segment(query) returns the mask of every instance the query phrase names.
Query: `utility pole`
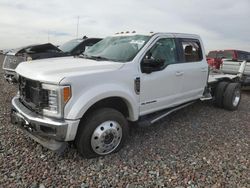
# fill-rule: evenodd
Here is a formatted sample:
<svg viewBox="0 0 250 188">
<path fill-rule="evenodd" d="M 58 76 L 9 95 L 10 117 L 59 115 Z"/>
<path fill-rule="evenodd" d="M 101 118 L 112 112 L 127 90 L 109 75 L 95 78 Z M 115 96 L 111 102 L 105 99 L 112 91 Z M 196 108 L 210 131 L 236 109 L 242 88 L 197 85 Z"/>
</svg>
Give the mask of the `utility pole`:
<svg viewBox="0 0 250 188">
<path fill-rule="evenodd" d="M 79 15 L 77 18 L 77 25 L 76 38 L 78 38 L 78 34 L 79 26 Z"/>
<path fill-rule="evenodd" d="M 48 32 L 48 44 L 50 40 L 49 35 L 49 29 Z"/>
</svg>

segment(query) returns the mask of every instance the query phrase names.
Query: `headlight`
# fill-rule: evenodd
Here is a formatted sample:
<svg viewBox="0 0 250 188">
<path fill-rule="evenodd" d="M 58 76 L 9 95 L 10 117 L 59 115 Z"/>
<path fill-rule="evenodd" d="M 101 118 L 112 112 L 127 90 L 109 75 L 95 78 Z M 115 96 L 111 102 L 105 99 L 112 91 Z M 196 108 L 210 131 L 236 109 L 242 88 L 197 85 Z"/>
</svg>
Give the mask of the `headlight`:
<svg viewBox="0 0 250 188">
<path fill-rule="evenodd" d="M 63 116 L 64 107 L 71 97 L 71 87 L 69 86 L 61 86 L 46 84 L 42 84 L 42 89 L 46 90 L 47 92 L 47 104 L 45 108 L 44 106 L 43 113 L 44 115 L 58 118 L 62 118 Z"/>
</svg>

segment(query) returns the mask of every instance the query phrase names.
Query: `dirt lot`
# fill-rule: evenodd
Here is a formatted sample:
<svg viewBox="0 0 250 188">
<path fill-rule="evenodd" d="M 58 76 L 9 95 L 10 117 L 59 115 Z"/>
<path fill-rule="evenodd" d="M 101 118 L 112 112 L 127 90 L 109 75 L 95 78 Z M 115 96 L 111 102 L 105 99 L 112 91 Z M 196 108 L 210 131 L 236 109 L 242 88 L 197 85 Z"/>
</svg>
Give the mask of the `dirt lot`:
<svg viewBox="0 0 250 188">
<path fill-rule="evenodd" d="M 197 103 L 166 118 L 160 123 L 148 128 L 132 128 L 130 138 L 126 145 L 120 152 L 104 157 L 88 160 L 81 158 L 74 147 L 70 147 L 62 156 L 49 151 L 26 136 L 18 129 L 9 123 L 9 115 L 11 98 L 15 95 L 16 90 L 15 86 L 7 84 L 3 79 L 3 73 L 1 69 L 0 77 L 0 187 L 101 187 L 191 187 L 249 187 L 250 183 L 249 161 L 250 157 L 250 92 L 244 92 L 242 101 L 238 111 L 232 112 L 216 108 L 210 103 Z"/>
</svg>

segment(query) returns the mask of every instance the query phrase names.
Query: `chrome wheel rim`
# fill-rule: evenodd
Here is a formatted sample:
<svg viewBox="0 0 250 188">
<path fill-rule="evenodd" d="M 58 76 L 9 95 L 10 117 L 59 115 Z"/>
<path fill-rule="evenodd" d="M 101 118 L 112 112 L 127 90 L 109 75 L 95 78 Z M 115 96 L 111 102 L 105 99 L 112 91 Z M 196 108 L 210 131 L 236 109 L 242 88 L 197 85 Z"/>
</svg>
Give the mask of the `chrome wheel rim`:
<svg viewBox="0 0 250 188">
<path fill-rule="evenodd" d="M 241 91 L 237 90 L 234 95 L 233 100 L 233 106 L 235 106 L 235 107 L 239 104 L 240 98 L 240 92 Z"/>
<path fill-rule="evenodd" d="M 115 121 L 106 121 L 99 125 L 94 131 L 91 138 L 91 146 L 94 152 L 100 155 L 105 155 L 110 153 L 114 151 L 119 145 L 121 141 L 122 137 L 122 129 L 119 123 Z"/>
</svg>

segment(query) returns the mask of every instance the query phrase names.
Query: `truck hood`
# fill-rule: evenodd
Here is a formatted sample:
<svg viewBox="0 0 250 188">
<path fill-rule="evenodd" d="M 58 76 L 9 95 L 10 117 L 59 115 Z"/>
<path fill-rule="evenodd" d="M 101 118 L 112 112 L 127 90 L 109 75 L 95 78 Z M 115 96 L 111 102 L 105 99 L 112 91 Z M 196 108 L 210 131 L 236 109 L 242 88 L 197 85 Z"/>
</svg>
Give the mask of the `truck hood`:
<svg viewBox="0 0 250 188">
<path fill-rule="evenodd" d="M 108 61 L 99 61 L 87 59 L 76 57 L 63 57 L 59 58 L 54 58 L 37 60 L 28 62 L 24 62 L 18 65 L 16 69 L 17 73 L 22 76 L 30 79 L 48 83 L 54 83 L 59 84 L 62 79 L 66 77 L 81 75 L 90 74 L 109 71 L 116 70 L 122 67 L 123 63 L 114 62 Z"/>
</svg>

